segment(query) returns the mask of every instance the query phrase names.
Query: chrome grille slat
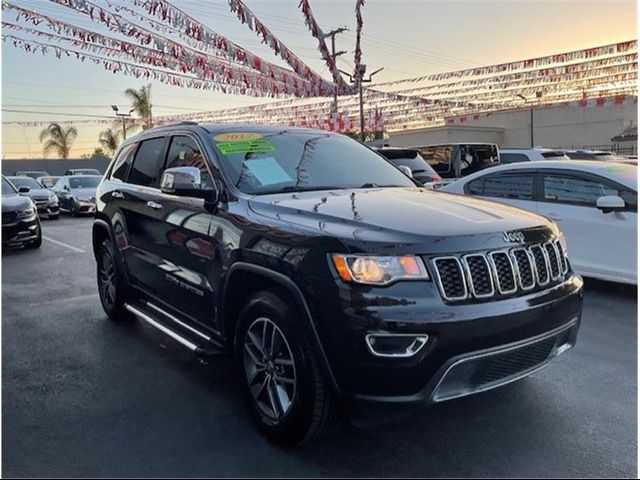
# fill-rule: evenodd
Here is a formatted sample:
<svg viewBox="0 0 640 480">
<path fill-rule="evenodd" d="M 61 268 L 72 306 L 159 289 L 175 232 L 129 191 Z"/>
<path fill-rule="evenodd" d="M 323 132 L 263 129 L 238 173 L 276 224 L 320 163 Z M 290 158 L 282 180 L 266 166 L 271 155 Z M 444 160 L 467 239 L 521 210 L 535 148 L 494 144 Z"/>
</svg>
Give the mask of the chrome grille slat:
<svg viewBox="0 0 640 480">
<path fill-rule="evenodd" d="M 533 262 L 530 253 L 524 248 L 516 248 L 511 250 L 511 253 L 515 263 L 517 270 L 520 288 L 525 291 L 534 288 L 536 283 Z"/>
<path fill-rule="evenodd" d="M 495 293 L 493 278 L 487 258 L 482 254 L 470 254 L 462 257 L 462 261 L 466 271 L 469 288 L 471 295 L 476 298 L 485 298 L 493 296 Z"/>
<path fill-rule="evenodd" d="M 429 263 L 433 269 L 435 281 L 444 300 L 448 302 L 456 302 L 473 299 L 485 299 L 502 296 L 508 296 L 546 286 L 559 281 L 568 273 L 569 266 L 565 251 L 558 239 L 550 242 L 532 244 L 506 249 L 471 253 L 458 256 L 453 255 L 431 258 Z"/>
<path fill-rule="evenodd" d="M 549 267 L 550 273 L 552 280 L 558 279 L 561 275 L 562 268 L 561 265 L 558 252 L 554 244 L 549 242 L 544 244 L 544 248 L 549 262 Z"/>
<path fill-rule="evenodd" d="M 536 283 L 541 286 L 547 285 L 550 281 L 550 278 L 547 258 L 541 245 L 534 245 L 529 248 L 529 250 L 531 253 L 534 263 L 536 275 Z"/>
<path fill-rule="evenodd" d="M 445 300 L 454 301 L 467 299 L 468 293 L 465 278 L 465 274 L 460 261 L 456 256 L 449 256 L 447 257 L 440 257 L 433 260 L 439 287 L 442 295 Z"/>
<path fill-rule="evenodd" d="M 493 251 L 488 255 L 498 289 L 501 294 L 510 294 L 517 291 L 517 285 L 514 266 L 507 251 Z"/>
</svg>

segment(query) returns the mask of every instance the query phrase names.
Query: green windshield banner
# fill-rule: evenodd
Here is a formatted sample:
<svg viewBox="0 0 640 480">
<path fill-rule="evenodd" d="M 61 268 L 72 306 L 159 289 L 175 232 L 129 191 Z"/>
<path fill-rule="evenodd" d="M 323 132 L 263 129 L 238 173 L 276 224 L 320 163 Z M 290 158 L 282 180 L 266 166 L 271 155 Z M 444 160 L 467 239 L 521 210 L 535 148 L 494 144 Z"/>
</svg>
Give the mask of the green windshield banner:
<svg viewBox="0 0 640 480">
<path fill-rule="evenodd" d="M 271 153 L 276 151 L 276 147 L 267 140 L 263 138 L 235 141 L 226 141 L 215 144 L 223 155 L 228 155 L 244 153 Z"/>
</svg>

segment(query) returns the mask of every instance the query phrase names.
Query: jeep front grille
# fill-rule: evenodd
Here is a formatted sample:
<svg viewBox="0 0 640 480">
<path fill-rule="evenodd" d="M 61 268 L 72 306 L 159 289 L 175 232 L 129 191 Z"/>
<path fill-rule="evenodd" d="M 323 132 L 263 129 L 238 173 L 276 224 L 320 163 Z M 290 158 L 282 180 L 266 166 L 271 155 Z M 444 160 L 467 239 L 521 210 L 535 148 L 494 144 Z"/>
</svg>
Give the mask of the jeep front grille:
<svg viewBox="0 0 640 480">
<path fill-rule="evenodd" d="M 568 272 L 568 263 L 564 249 L 559 241 L 537 244 L 508 249 L 468 254 L 459 257 L 454 255 L 431 258 L 431 265 L 435 273 L 434 277 L 443 299 L 449 302 L 457 302 L 475 299 L 510 296 L 561 281 Z"/>
</svg>

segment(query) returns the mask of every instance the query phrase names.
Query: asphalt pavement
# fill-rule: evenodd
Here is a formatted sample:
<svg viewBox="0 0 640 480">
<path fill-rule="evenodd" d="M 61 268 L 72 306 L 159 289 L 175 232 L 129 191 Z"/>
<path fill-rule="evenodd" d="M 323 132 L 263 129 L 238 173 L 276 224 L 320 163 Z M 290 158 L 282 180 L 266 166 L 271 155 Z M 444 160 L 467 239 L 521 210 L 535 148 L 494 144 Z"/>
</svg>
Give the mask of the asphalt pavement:
<svg viewBox="0 0 640 480">
<path fill-rule="evenodd" d="M 4 250 L 2 256 L 2 465 L 4 477 L 200 477 L 204 476 L 295 477 L 423 477 L 637 477 L 637 299 L 635 289 L 602 282 L 587 281 L 583 322 L 576 347 L 530 378 L 496 390 L 418 410 L 405 420 L 382 427 L 359 429 L 346 424 L 329 437 L 297 449 L 285 449 L 270 444 L 256 430 L 240 396 L 229 361 L 221 358 L 203 364 L 173 341 L 139 322 L 119 326 L 108 321 L 100 306 L 95 283 L 95 266 L 90 242 L 91 218 L 62 218 L 57 221 L 43 221 L 44 241 L 39 251 Z"/>
</svg>

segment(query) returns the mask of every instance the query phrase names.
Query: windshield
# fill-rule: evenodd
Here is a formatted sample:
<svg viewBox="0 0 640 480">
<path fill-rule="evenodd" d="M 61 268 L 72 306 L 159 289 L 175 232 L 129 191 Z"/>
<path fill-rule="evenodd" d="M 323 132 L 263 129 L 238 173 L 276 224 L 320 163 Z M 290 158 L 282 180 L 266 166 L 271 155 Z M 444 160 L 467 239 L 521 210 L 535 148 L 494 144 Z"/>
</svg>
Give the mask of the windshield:
<svg viewBox="0 0 640 480">
<path fill-rule="evenodd" d="M 401 172 L 378 155 L 358 142 L 345 136 L 327 133 L 313 132 L 280 131 L 275 133 L 262 134 L 251 132 L 239 132 L 211 135 L 224 167 L 236 187 L 245 193 L 252 194 L 339 189 L 398 186 L 405 187 L 417 186 Z"/>
<path fill-rule="evenodd" d="M 2 180 L 2 195 L 8 195 L 15 194 L 16 192 L 12 185 L 10 183 L 7 179 L 3 177 Z"/>
<path fill-rule="evenodd" d="M 71 189 L 88 188 L 96 188 L 102 178 L 98 176 L 78 176 L 74 177 L 69 177 L 69 184 Z"/>
<path fill-rule="evenodd" d="M 608 161 L 613 160 L 617 160 L 617 159 L 616 155 L 610 152 L 594 152 L 593 154 L 596 159 L 599 160 Z"/>
<path fill-rule="evenodd" d="M 25 186 L 30 188 L 32 190 L 42 189 L 43 188 L 37 181 L 30 177 L 25 177 L 19 176 L 21 177 L 10 177 L 9 179 L 13 185 L 17 188 Z"/>
<path fill-rule="evenodd" d="M 38 179 L 42 185 L 46 188 L 50 188 L 53 187 L 60 177 L 43 177 Z"/>
</svg>

